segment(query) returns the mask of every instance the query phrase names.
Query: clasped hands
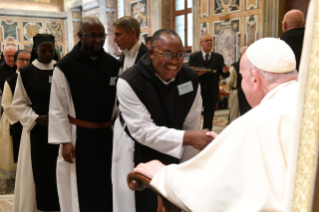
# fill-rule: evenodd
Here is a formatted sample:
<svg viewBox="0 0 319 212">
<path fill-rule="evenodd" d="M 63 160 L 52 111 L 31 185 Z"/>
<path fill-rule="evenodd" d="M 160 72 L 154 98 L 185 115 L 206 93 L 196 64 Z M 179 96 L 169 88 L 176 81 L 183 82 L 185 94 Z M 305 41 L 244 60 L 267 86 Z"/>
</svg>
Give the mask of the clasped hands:
<svg viewBox="0 0 319 212">
<path fill-rule="evenodd" d="M 211 132 L 206 129 L 202 130 L 194 131 L 186 131 L 184 135 L 184 145 L 191 145 L 195 148 L 201 150 L 205 148 L 210 142 L 218 136 L 219 135 L 212 131 Z M 153 178 L 159 171 L 165 167 L 166 166 L 159 161 L 157 160 L 152 160 L 152 161 L 145 163 L 141 163 L 132 170 L 136 173 L 142 174 L 150 179 L 154 179 Z M 185 144 L 185 139 L 187 140 Z"/>
</svg>

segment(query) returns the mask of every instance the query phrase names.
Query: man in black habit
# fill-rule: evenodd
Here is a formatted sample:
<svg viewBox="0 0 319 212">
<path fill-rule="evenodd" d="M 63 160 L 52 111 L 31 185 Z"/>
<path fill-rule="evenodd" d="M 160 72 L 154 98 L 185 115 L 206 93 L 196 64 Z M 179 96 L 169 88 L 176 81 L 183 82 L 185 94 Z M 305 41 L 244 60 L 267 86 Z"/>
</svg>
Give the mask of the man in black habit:
<svg viewBox="0 0 319 212">
<path fill-rule="evenodd" d="M 282 22 L 282 27 L 283 35 L 279 38 L 284 41 L 290 46 L 294 53 L 296 58 L 296 69 L 298 72 L 299 68 L 301 55 L 302 51 L 303 41 L 305 29 L 305 24 L 303 12 L 299 10 L 291 10 L 286 13 Z"/>
<path fill-rule="evenodd" d="M 80 31 L 78 34 L 80 41 L 56 66 L 52 81 L 49 118 L 49 143 L 54 144 L 61 144 L 57 168 L 57 179 L 61 210 L 64 212 L 97 212 L 112 211 L 111 156 L 112 158 L 112 144 L 113 132 L 111 126 L 113 122 L 112 117 L 116 93 L 115 81 L 118 75 L 120 64 L 117 60 L 104 51 L 103 46 L 106 38 L 105 29 L 100 20 L 94 17 L 87 16 L 82 19 L 80 26 Z"/>
<path fill-rule="evenodd" d="M 151 43 L 152 48 L 136 64 L 121 75 L 117 83 L 119 106 L 121 113 L 120 117 L 116 120 L 114 128 L 112 175 L 114 198 L 114 212 L 132 211 L 143 212 L 155 212 L 157 207 L 157 196 L 149 190 L 134 192 L 129 190 L 126 180 L 127 175 L 138 163 L 147 162 L 156 158 L 165 164 L 177 163 L 182 162 L 194 156 L 210 142 L 211 138 L 206 135 L 209 130 L 199 130 L 200 124 L 201 103 L 199 80 L 198 74 L 194 70 L 183 64 L 185 54 L 181 40 L 174 31 L 167 29 L 161 29 L 154 34 Z"/>
<path fill-rule="evenodd" d="M 201 89 L 201 93 L 203 101 L 203 107 L 204 111 L 203 116 L 203 129 L 207 129 L 212 130 L 213 124 L 212 125 L 215 110 L 219 95 L 219 84 L 220 76 L 226 79 L 229 75 L 228 68 L 229 67 L 225 66 L 223 56 L 217 53 L 211 52 L 212 47 L 213 43 L 212 37 L 208 34 L 202 36 L 200 41 L 201 51 L 191 54 L 188 63 L 189 66 L 194 67 L 204 67 L 211 70 L 210 72 L 200 71 L 198 73 L 200 79 Z"/>
<path fill-rule="evenodd" d="M 17 68 L 14 62 L 14 56 L 16 51 L 16 47 L 14 46 L 7 45 L 4 49 L 4 59 L 5 61 L 0 64 L 0 96 L 2 95 L 3 91 L 4 84 L 7 78 L 11 76 L 14 72 L 15 73 Z"/>
</svg>

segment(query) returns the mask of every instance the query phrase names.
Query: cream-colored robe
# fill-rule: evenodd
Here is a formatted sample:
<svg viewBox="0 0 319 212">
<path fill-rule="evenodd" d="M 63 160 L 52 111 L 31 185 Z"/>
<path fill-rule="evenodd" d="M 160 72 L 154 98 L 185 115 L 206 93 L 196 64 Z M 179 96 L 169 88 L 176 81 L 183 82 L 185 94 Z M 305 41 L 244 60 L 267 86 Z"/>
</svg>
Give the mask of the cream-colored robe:
<svg viewBox="0 0 319 212">
<path fill-rule="evenodd" d="M 5 170 L 7 171 L 11 171 L 16 170 L 17 165 L 14 161 L 13 156 L 13 146 L 12 137 L 10 134 L 10 126 L 18 121 L 17 117 L 14 110 L 13 111 L 12 102 L 12 97 L 13 97 L 11 89 L 7 82 L 5 82 L 4 87 L 3 95 L 1 104 L 3 108 L 3 115 L 0 122 L 0 168 Z"/>
<path fill-rule="evenodd" d="M 155 175 L 151 183 L 162 195 L 186 211 L 203 212 L 246 212 L 269 211 L 283 211 L 284 191 L 287 184 L 287 170 L 289 165 L 287 161 L 290 156 L 293 142 L 295 113 L 295 107 L 297 100 L 298 83 L 293 80 L 276 87 L 265 96 L 259 105 L 229 125 L 218 137 L 198 155 L 182 164 L 167 166 Z"/>
<path fill-rule="evenodd" d="M 229 108 L 229 115 L 230 123 L 240 116 L 239 104 L 238 99 L 237 90 L 233 90 L 232 88 L 236 88 L 237 86 L 237 73 L 235 68 L 233 67 L 235 66 L 231 66 L 229 69 L 230 75 L 226 80 L 227 84 L 227 89 L 230 92 L 228 104 Z"/>
</svg>

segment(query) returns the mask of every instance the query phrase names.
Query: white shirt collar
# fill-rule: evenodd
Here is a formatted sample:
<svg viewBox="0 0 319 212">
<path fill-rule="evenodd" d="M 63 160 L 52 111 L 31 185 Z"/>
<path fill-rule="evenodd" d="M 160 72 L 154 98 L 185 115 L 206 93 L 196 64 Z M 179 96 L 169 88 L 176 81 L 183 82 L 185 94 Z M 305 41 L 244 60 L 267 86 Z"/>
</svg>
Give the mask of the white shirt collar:
<svg viewBox="0 0 319 212">
<path fill-rule="evenodd" d="M 291 80 L 293 81 L 289 81 L 285 83 L 283 83 L 274 88 L 266 94 L 262 100 L 261 100 L 260 104 L 261 104 L 270 100 L 277 92 L 281 90 L 285 87 L 293 83 L 298 82 L 295 80 Z"/>
<path fill-rule="evenodd" d="M 201 51 L 203 56 L 204 61 L 205 59 L 206 54 L 210 55 L 209 56 L 208 59 L 210 59 L 211 55 L 211 51 L 208 53 L 203 52 L 205 51 Z"/>
<path fill-rule="evenodd" d="M 125 56 L 132 57 L 138 52 L 142 44 L 143 43 L 139 40 L 131 49 L 131 50 L 126 49 L 126 50 L 123 51 Z"/>
<path fill-rule="evenodd" d="M 58 63 L 54 60 L 50 61 L 52 62 L 48 64 L 44 64 L 40 63 L 37 59 L 33 61 L 32 64 L 37 68 L 41 70 L 53 70 L 54 68 L 54 64 Z"/>
<path fill-rule="evenodd" d="M 158 73 L 155 73 L 158 78 L 163 82 L 163 84 L 167 85 L 172 82 L 175 81 L 175 78 L 170 79 L 168 82 L 161 79 L 157 74 Z"/>
</svg>

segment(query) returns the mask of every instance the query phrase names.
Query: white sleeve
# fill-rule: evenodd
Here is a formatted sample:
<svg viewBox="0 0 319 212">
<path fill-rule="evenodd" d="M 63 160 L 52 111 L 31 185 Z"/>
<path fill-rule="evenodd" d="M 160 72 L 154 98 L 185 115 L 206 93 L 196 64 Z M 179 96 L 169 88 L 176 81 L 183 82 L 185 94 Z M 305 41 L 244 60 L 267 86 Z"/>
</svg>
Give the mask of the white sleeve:
<svg viewBox="0 0 319 212">
<path fill-rule="evenodd" d="M 20 73 L 19 73 L 16 85 L 16 87 L 13 99 L 13 107 L 15 111 L 18 118 L 25 129 L 29 132 L 36 124 L 36 120 L 39 115 L 36 114 L 30 106 L 32 105 L 31 101 L 28 96 L 25 90 L 21 77 Z"/>
<path fill-rule="evenodd" d="M 4 86 L 3 95 L 1 104 L 3 108 L 3 111 L 6 115 L 10 124 L 12 125 L 19 121 L 13 108 L 12 103 L 13 97 L 11 89 L 9 85 L 6 80 Z"/>
<path fill-rule="evenodd" d="M 127 125 L 129 131 L 133 138 L 142 144 L 168 155 L 172 156 L 176 158 L 181 158 L 183 151 L 183 144 L 184 130 L 178 130 L 156 125 L 151 118 L 151 116 L 146 108 L 126 81 L 120 78 L 119 79 L 117 85 L 118 98 L 120 103 L 119 107 L 123 117 Z"/>
<path fill-rule="evenodd" d="M 192 106 L 184 122 L 183 127 L 182 129 L 186 131 L 195 131 L 200 129 L 200 125 L 201 111 L 202 106 L 201 89 L 199 84 L 198 86 L 197 93 Z M 180 158 L 180 162 L 183 162 L 188 160 L 193 157 L 199 153 L 199 150 L 190 145 L 186 145 L 188 146 L 184 146 L 184 150 L 181 160 Z"/>
<path fill-rule="evenodd" d="M 49 111 L 49 143 L 58 144 L 67 143 L 72 141 L 71 133 L 71 125 L 68 117 L 69 113 L 69 108 L 67 96 L 66 91 L 66 86 L 70 87 L 69 86 L 64 74 L 58 67 L 55 67 L 53 74 L 52 80 L 51 91 Z"/>
</svg>

